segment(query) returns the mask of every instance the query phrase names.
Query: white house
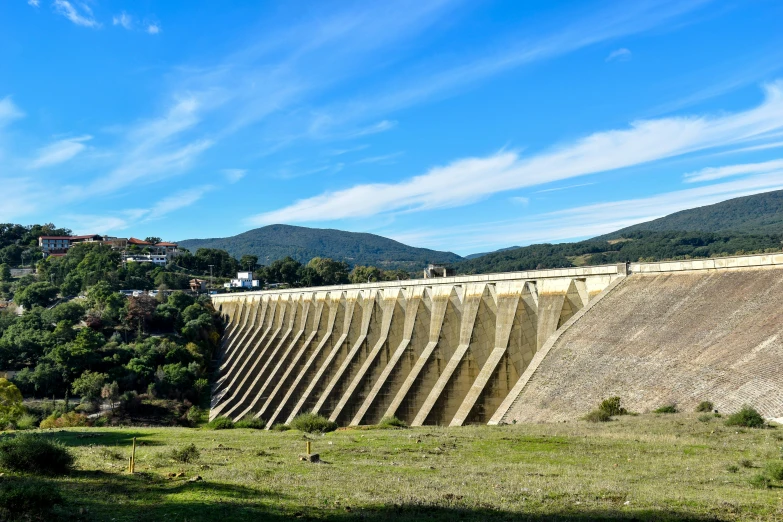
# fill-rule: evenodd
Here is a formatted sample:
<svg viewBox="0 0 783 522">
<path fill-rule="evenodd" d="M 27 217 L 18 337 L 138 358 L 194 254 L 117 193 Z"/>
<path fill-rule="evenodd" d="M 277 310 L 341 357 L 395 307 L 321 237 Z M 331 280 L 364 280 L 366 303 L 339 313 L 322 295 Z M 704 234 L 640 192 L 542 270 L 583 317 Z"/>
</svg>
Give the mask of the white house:
<svg viewBox="0 0 783 522">
<path fill-rule="evenodd" d="M 237 278 L 231 280 L 230 282 L 224 283 L 224 288 L 245 288 L 247 289 L 260 287 L 260 280 L 253 280 L 253 273 L 248 271 L 248 272 L 237 272 Z"/>
</svg>

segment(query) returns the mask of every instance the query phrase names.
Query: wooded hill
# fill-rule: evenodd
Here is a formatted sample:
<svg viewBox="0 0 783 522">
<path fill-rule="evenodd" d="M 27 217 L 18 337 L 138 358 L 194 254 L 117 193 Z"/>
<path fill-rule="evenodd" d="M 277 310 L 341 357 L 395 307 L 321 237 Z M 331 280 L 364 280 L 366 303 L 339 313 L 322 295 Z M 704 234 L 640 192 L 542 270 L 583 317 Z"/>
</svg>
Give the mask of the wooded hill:
<svg viewBox="0 0 783 522">
<path fill-rule="evenodd" d="M 269 265 L 275 260 L 288 256 L 301 263 L 306 263 L 314 257 L 323 257 L 345 262 L 351 266 L 360 265 L 372 265 L 384 269 L 404 269 L 410 271 L 422 269 L 429 263 L 446 264 L 461 261 L 461 257 L 453 253 L 413 247 L 375 234 L 349 232 L 331 229 L 320 229 L 286 225 L 270 225 L 230 237 L 205 239 L 191 239 L 180 241 L 179 245 L 194 252 L 201 248 L 209 248 L 225 250 L 234 257 L 239 258 L 243 255 L 256 255 L 260 264 Z"/>
</svg>

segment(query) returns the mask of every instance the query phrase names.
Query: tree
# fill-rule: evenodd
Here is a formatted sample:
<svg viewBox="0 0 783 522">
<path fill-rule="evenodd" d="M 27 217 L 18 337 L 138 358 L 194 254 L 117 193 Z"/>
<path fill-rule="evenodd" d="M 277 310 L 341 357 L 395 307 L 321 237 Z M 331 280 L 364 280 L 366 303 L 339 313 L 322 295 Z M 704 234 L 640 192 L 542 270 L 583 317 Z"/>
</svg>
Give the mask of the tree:
<svg viewBox="0 0 783 522">
<path fill-rule="evenodd" d="M 306 266 L 315 270 L 324 285 L 334 285 L 349 283 L 349 267 L 346 262 L 336 261 L 330 258 L 314 257 Z"/>
<path fill-rule="evenodd" d="M 350 282 L 356 284 L 361 283 L 376 282 L 382 280 L 383 275 L 381 270 L 373 266 L 355 266 L 350 275 Z"/>
<path fill-rule="evenodd" d="M 3 263 L 1 264 L 0 265 L 0 281 L 4 281 L 6 282 L 11 280 L 11 271 L 10 267 L 7 263 Z"/>
<path fill-rule="evenodd" d="M 163 240 L 160 237 L 152 236 L 145 238 L 145 241 L 154 245 L 159 243 Z"/>
<path fill-rule="evenodd" d="M 114 412 L 115 403 L 116 403 L 120 396 L 118 383 L 115 381 L 110 384 L 104 384 L 101 390 L 101 398 L 109 402 L 110 407 L 112 412 Z"/>
<path fill-rule="evenodd" d="M 125 319 L 128 324 L 136 325 L 145 332 L 151 320 L 158 304 L 154 298 L 145 294 L 135 297 L 128 298 L 127 309 Z"/>
<path fill-rule="evenodd" d="M 48 282 L 37 282 L 31 284 L 15 295 L 15 301 L 26 309 L 30 309 L 36 306 L 47 307 L 57 296 L 58 292 L 58 288 Z"/>
<path fill-rule="evenodd" d="M 257 268 L 258 264 L 258 256 L 245 254 L 241 257 L 239 263 L 242 269 L 248 271 L 253 271 Z"/>
<path fill-rule="evenodd" d="M 6 378 L 0 378 L 0 420 L 4 421 L 13 420 L 24 412 L 22 402 L 23 398 L 21 393 L 17 387 Z"/>
<path fill-rule="evenodd" d="M 93 403 L 97 402 L 102 395 L 102 389 L 108 376 L 103 373 L 96 373 L 86 370 L 73 383 L 72 390 L 75 395 L 81 396 L 82 400 Z"/>
<path fill-rule="evenodd" d="M 264 269 L 264 278 L 266 282 L 275 283 L 285 283 L 293 286 L 297 282 L 299 273 L 302 266 L 300 263 L 289 256 L 276 260 Z"/>
</svg>

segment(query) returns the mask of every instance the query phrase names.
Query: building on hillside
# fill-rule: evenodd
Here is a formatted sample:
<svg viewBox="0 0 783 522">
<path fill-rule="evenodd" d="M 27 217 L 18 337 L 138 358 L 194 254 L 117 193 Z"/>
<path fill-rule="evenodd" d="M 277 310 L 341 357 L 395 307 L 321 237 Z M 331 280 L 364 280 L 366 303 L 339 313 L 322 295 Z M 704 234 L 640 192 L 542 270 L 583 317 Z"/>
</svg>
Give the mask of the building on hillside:
<svg viewBox="0 0 783 522">
<path fill-rule="evenodd" d="M 40 236 L 38 240 L 38 245 L 45 255 L 64 255 L 72 245 L 84 242 L 103 242 L 103 236 L 97 235 L 83 235 L 81 236 Z"/>
<path fill-rule="evenodd" d="M 202 293 L 207 291 L 207 281 L 203 279 L 190 279 L 189 283 L 191 291 L 195 293 Z"/>
<path fill-rule="evenodd" d="M 260 288 L 260 281 L 253 279 L 253 272 L 238 272 L 237 278 L 229 280 L 231 281 L 223 284 L 225 288 L 241 288 L 245 289 Z"/>
<path fill-rule="evenodd" d="M 132 237 L 127 240 L 127 247 L 123 252 L 123 263 L 132 262 L 149 262 L 161 265 L 165 265 L 172 260 L 175 256 L 179 254 L 177 243 L 165 242 L 153 243 Z"/>
<path fill-rule="evenodd" d="M 438 265 L 430 264 L 424 271 L 424 279 L 449 277 L 453 276 L 457 273 L 453 268 L 442 265 Z"/>
<path fill-rule="evenodd" d="M 166 242 L 152 243 L 132 237 L 128 239 L 110 236 L 95 235 L 67 236 L 40 236 L 38 242 L 44 256 L 63 256 L 75 244 L 86 242 L 94 242 L 104 244 L 114 249 L 122 252 L 122 262 L 149 262 L 164 266 L 174 257 L 179 254 L 177 243 Z"/>
</svg>

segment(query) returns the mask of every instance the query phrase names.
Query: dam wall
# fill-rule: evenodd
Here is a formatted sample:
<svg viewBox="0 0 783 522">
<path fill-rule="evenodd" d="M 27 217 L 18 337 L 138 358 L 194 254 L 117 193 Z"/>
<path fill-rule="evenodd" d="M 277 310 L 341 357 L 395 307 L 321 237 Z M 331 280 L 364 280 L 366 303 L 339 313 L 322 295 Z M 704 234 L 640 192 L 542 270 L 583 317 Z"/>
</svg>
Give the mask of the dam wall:
<svg viewBox="0 0 783 522">
<path fill-rule="evenodd" d="M 618 394 L 629 409 L 644 412 L 672 402 L 687 411 L 703 400 L 712 400 L 721 411 L 734 411 L 747 402 L 770 418 L 783 416 L 783 253 L 698 260 L 613 265 L 216 295 L 212 301 L 227 321 L 217 379 L 213 389 L 210 417 L 225 416 L 235 419 L 252 416 L 264 419 L 268 425 L 290 422 L 299 413 L 315 411 L 342 425 L 375 424 L 392 414 L 413 426 L 567 420 L 582 416 L 604 398 Z"/>
<path fill-rule="evenodd" d="M 225 416 L 236 419 L 252 416 L 263 419 L 270 425 L 289 422 L 299 413 L 315 411 L 343 425 L 373 424 L 392 414 L 413 426 L 428 424 L 453 425 L 488 422 L 529 365 L 539 348 L 565 323 L 627 273 L 627 264 L 309 288 L 214 295 L 213 303 L 227 321 L 217 381 L 213 388 L 210 418 Z"/>
</svg>

